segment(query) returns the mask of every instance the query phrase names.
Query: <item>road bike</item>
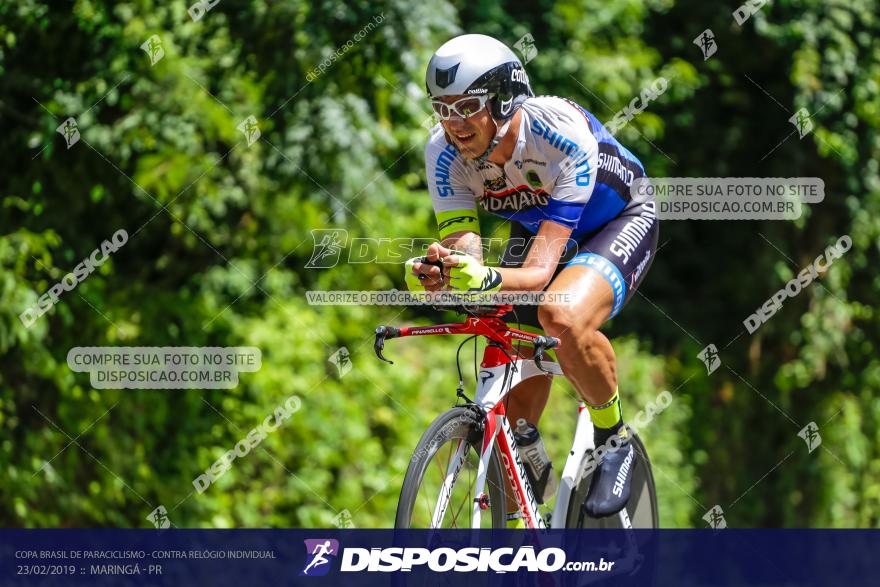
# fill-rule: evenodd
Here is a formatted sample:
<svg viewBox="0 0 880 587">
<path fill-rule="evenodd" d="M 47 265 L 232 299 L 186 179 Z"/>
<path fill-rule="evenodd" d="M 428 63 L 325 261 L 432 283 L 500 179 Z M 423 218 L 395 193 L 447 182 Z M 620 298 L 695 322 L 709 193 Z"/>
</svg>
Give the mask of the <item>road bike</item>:
<svg viewBox="0 0 880 587">
<path fill-rule="evenodd" d="M 421 437 L 407 470 L 401 491 L 395 522 L 395 528 L 505 528 L 507 515 L 507 491 L 512 488 L 512 498 L 529 528 L 656 528 L 659 524 L 655 485 L 647 452 L 639 436 L 630 430 L 632 446 L 637 454 L 630 500 L 617 515 L 598 519 L 588 516 L 582 508 L 598 458 L 605 447 L 595 448 L 593 441 L 593 428 L 584 401 L 579 401 L 575 434 L 561 477 L 553 509 L 543 514 L 519 454 L 514 434 L 507 418 L 504 401 L 512 388 L 525 379 L 538 376 L 563 375 L 560 364 L 549 360 L 545 352 L 559 346 L 559 340 L 509 327 L 501 317 L 511 310 L 511 306 L 460 306 L 457 310 L 469 314 L 463 322 L 417 327 L 378 326 L 375 332 L 374 350 L 381 360 L 391 363 L 383 354 L 385 342 L 390 339 L 412 336 L 460 335 L 487 339 L 472 400 L 465 394 L 460 363 L 456 355 L 459 379 L 457 392 L 458 404 L 436 418 Z M 521 342 L 534 345 L 534 354 L 527 358 L 516 348 Z"/>
</svg>

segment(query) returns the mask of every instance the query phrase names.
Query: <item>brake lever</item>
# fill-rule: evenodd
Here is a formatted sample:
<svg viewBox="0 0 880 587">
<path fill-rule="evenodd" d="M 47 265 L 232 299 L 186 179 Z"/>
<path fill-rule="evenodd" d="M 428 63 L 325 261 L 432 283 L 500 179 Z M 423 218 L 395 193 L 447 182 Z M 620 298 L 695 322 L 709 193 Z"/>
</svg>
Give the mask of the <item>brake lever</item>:
<svg viewBox="0 0 880 587">
<path fill-rule="evenodd" d="M 535 338 L 534 343 L 535 350 L 533 360 L 540 371 L 550 374 L 554 373 L 547 369 L 545 369 L 541 363 L 541 358 L 546 350 L 550 350 L 558 347 L 559 343 L 558 339 L 554 337 L 547 337 L 542 335 Z"/>
<path fill-rule="evenodd" d="M 379 359 L 393 365 L 395 363 L 381 354 L 384 348 L 384 343 L 387 338 L 396 338 L 400 336 L 400 331 L 398 328 L 390 326 L 380 326 L 375 329 L 374 351 Z"/>
</svg>

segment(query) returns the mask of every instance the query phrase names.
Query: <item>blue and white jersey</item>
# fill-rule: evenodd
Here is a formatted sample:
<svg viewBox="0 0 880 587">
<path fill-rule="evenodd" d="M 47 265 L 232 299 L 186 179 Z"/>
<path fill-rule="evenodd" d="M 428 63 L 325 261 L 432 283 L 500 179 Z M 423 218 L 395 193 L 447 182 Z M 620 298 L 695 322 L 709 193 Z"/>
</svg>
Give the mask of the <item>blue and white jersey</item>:
<svg viewBox="0 0 880 587">
<path fill-rule="evenodd" d="M 471 223 L 478 202 L 488 212 L 521 224 L 535 234 L 543 221 L 549 220 L 573 229 L 571 237 L 576 240 L 597 230 L 629 208 L 642 202 L 633 200 L 629 190 L 633 180 L 645 175 L 643 166 L 634 155 L 619 143 L 593 115 L 572 101 L 556 97 L 543 96 L 528 99 L 523 103 L 518 138 L 512 155 L 502 168 L 491 162 L 480 163 L 463 158 L 453 144 L 447 143 L 442 126 L 438 124 L 433 128 L 426 149 L 426 174 L 435 212 L 441 221 L 441 237 L 454 231 L 444 230 L 442 225 L 460 219 Z M 466 230 L 472 228 L 464 224 L 450 229 Z"/>
</svg>

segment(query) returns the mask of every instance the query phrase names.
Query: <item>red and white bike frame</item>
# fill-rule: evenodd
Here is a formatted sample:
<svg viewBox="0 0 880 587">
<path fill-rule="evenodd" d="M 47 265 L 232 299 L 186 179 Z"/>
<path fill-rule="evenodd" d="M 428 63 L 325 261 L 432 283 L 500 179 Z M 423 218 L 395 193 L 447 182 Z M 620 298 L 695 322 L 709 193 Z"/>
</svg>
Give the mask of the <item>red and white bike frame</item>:
<svg viewBox="0 0 880 587">
<path fill-rule="evenodd" d="M 513 492 L 513 498 L 524 518 L 526 528 L 545 528 L 546 524 L 539 511 L 536 498 L 526 476 L 525 468 L 515 444 L 514 436 L 505 411 L 503 400 L 509 391 L 522 381 L 531 377 L 548 376 L 546 372 L 539 369 L 534 360 L 508 356 L 496 347 L 488 346 L 485 351 L 480 373 L 480 379 L 474 401 L 485 411 L 486 419 L 481 455 L 475 489 L 475 498 L 472 516 L 472 527 L 480 528 L 482 511 L 479 500 L 484 491 L 486 475 L 492 450 L 497 442 L 503 468 Z M 564 524 L 570 499 L 576 485 L 577 478 L 586 452 L 593 448 L 592 424 L 582 401 L 579 406 L 575 437 L 564 468 L 551 520 Z M 542 361 L 542 367 L 553 374 L 562 375 L 562 371 L 557 363 Z M 494 504 L 497 508 L 506 504 Z"/>
<path fill-rule="evenodd" d="M 529 528 L 546 528 L 547 524 L 540 514 L 537 500 L 526 476 L 525 467 L 517 451 L 514 436 L 506 414 L 503 401 L 509 391 L 522 381 L 534 376 L 564 375 L 558 363 L 542 360 L 540 369 L 534 359 L 519 357 L 513 347 L 514 342 L 534 343 L 540 336 L 509 327 L 498 317 L 509 308 L 501 308 L 493 317 L 469 317 L 464 323 L 405 328 L 379 327 L 377 331 L 376 351 L 380 358 L 387 361 L 381 354 L 385 339 L 407 336 L 456 334 L 482 335 L 495 343 L 486 347 L 480 369 L 474 402 L 485 413 L 485 427 L 480 453 L 480 460 L 474 492 L 471 527 L 480 529 L 482 514 L 486 505 L 485 483 L 491 456 L 497 442 L 504 472 L 513 491 L 513 497 Z M 579 404 L 575 436 L 563 471 L 551 520 L 564 525 L 571 496 L 582 472 L 585 454 L 593 448 L 593 428 L 585 404 Z M 467 444 L 460 440 L 456 452 L 448 464 L 445 476 L 432 517 L 432 528 L 440 527 L 448 506 L 454 485 L 467 457 Z M 625 508 L 621 514 L 624 527 L 631 527 Z M 505 507 L 507 504 L 491 504 L 491 507 Z"/>
</svg>

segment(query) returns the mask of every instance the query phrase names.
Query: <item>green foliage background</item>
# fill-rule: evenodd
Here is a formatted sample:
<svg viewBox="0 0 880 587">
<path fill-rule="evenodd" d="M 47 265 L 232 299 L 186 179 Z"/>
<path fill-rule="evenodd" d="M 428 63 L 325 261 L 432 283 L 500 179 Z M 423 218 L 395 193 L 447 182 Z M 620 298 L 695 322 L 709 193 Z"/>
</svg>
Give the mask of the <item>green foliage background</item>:
<svg viewBox="0 0 880 587">
<path fill-rule="evenodd" d="M 878 247 L 880 240 L 880 59 L 878 1 L 776 0 L 739 27 L 731 15 L 739 4 L 664 0 L 622 0 L 377 2 L 224 0 L 194 23 L 184 2 L 0 0 L 0 430 L 0 524 L 7 526 L 149 526 L 146 516 L 161 503 L 181 527 L 328 526 L 346 509 L 356 527 L 390 526 L 402 477 L 419 434 L 454 398 L 453 340 L 409 340 L 388 344 L 394 367 L 376 361 L 370 345 L 374 325 L 437 321 L 435 313 L 387 308 L 308 306 L 305 290 L 402 288 L 401 264 L 347 265 L 324 271 L 306 269 L 315 228 L 345 228 L 351 237 L 434 237 L 435 229 L 424 177 L 423 68 L 436 46 L 461 31 L 492 34 L 511 45 L 530 32 L 540 53 L 527 67 L 536 92 L 572 97 L 605 121 L 660 75 L 670 78 L 669 90 L 618 135 L 655 176 L 822 177 L 827 197 L 796 222 L 664 222 L 661 249 L 641 293 L 607 331 L 615 340 L 626 414 L 634 414 L 665 388 L 676 400 L 644 431 L 659 486 L 663 526 L 700 526 L 706 509 L 720 503 L 730 526 L 876 526 L 880 517 Z M 65 365 L 70 347 L 99 345 L 255 345 L 263 352 L 263 367 L 231 391 L 95 390 Z M 119 227 L 129 231 L 130 243 L 27 330 L 17 316 Z M 741 321 L 844 233 L 852 237 L 853 249 L 752 336 Z M 202 495 L 193 492 L 192 480 L 293 393 L 302 398 L 302 409 Z M 558 381 L 541 427 L 557 463 L 563 463 L 577 408 L 570 385 Z M 310 83 L 306 75 L 379 15 L 383 18 Z M 82 140 L 68 150 L 55 129 L 68 116 L 76 117 Z M 813 114 L 814 131 L 801 140 L 787 119 L 801 107 Z M 248 147 L 235 127 L 250 114 L 258 119 L 263 139 Z M 705 62 L 692 40 L 709 27 L 715 34 L 719 52 Z M 350 349 L 354 368 L 341 379 L 327 358 L 342 345 Z M 811 454 L 796 433 L 811 420 L 819 425 L 823 445 Z M 696 354 L 711 342 L 721 351 L 722 366 L 709 376 Z M 139 46 L 152 35 L 159 35 L 166 56 L 153 66 Z"/>
</svg>

